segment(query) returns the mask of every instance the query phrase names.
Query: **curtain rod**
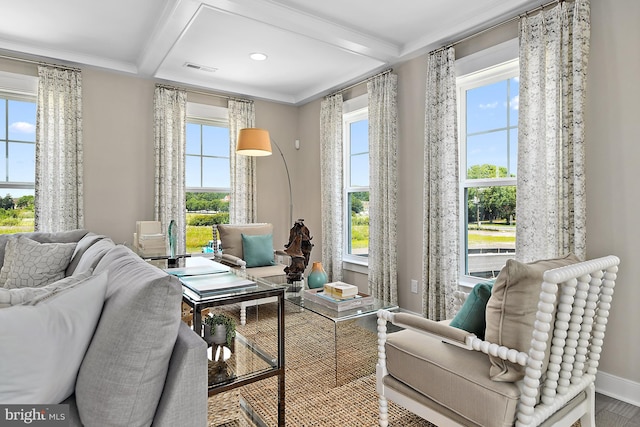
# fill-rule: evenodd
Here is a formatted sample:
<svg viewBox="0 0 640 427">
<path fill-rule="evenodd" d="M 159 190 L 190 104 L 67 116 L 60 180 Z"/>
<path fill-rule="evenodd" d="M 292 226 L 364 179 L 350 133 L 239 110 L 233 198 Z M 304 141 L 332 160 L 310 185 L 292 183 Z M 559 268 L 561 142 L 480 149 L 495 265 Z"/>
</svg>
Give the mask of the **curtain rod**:
<svg viewBox="0 0 640 427">
<path fill-rule="evenodd" d="M 29 63 L 33 64 L 46 66 L 53 67 L 65 70 L 68 70 L 80 72 L 82 70 L 79 68 L 64 65 L 47 63 L 43 61 L 39 61 L 28 59 L 3 55 L 0 54 L 0 59 L 6 59 L 21 62 Z"/>
<path fill-rule="evenodd" d="M 430 54 L 436 53 L 454 46 L 479 36 L 485 33 L 512 22 L 521 19 L 521 17 L 538 12 L 554 4 L 558 4 L 563 2 L 566 0 L 554 0 L 549 2 L 542 5 L 501 22 L 491 26 L 476 33 L 472 34 L 454 42 L 434 50 Z"/>
<path fill-rule="evenodd" d="M 326 97 L 334 96 L 335 95 L 346 91 L 369 81 L 375 78 L 389 73 L 393 71 L 393 68 L 390 68 L 386 70 L 378 73 L 363 80 L 336 91 L 325 96 Z"/>
<path fill-rule="evenodd" d="M 155 87 L 159 87 L 177 90 L 182 90 L 188 93 L 199 94 L 207 96 L 217 97 L 219 98 L 243 102 L 254 102 L 253 100 L 238 98 L 229 96 L 196 90 L 183 88 L 171 85 L 158 83 Z"/>
</svg>

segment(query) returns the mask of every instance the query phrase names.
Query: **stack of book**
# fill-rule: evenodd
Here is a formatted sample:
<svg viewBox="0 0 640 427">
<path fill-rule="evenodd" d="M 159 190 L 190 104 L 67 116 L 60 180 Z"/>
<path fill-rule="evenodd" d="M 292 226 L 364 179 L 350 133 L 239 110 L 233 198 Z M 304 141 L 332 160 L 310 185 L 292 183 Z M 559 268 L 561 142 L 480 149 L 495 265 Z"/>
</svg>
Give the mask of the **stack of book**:
<svg viewBox="0 0 640 427">
<path fill-rule="evenodd" d="M 183 287 L 183 292 L 194 300 L 198 301 L 211 296 L 219 295 L 226 292 L 234 291 L 257 286 L 254 281 L 241 277 L 229 271 L 222 271 L 209 273 L 204 271 L 189 275 L 175 274 L 179 277 Z M 167 272 L 173 274 L 168 268 Z"/>
<path fill-rule="evenodd" d="M 326 284 L 322 289 L 308 289 L 303 291 L 303 298 L 331 309 L 339 312 L 347 310 L 354 309 L 373 304 L 375 299 L 372 296 L 359 292 L 356 286 L 347 284 L 342 282 L 334 282 Z"/>
<path fill-rule="evenodd" d="M 339 282 L 332 282 L 325 284 L 323 288 L 324 294 L 332 297 L 338 300 L 344 300 L 354 298 L 358 295 L 358 290 L 357 286 L 351 285 L 343 282 L 337 281 Z"/>
<path fill-rule="evenodd" d="M 136 231 L 134 234 L 134 245 L 139 252 L 145 255 L 166 255 L 166 239 L 165 235 L 161 230 L 161 226 L 159 221 L 136 221 Z"/>
</svg>

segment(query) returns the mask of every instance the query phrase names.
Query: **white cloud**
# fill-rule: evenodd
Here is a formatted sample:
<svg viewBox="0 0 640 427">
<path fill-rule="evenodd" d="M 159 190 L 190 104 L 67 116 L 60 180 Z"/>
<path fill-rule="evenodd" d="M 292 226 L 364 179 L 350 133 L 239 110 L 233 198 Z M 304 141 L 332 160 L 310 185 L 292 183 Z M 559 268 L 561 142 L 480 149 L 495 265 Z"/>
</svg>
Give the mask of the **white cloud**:
<svg viewBox="0 0 640 427">
<path fill-rule="evenodd" d="M 519 95 L 517 95 L 513 97 L 510 102 L 510 107 L 515 110 L 519 110 Z"/>
<path fill-rule="evenodd" d="M 498 106 L 498 102 L 496 100 L 496 102 L 484 104 L 480 104 L 479 107 L 479 108 L 484 110 L 487 109 L 493 109 L 497 107 Z"/>
<path fill-rule="evenodd" d="M 13 122 L 9 127 L 10 130 L 15 132 L 31 134 L 35 132 L 35 125 L 27 122 Z"/>
</svg>

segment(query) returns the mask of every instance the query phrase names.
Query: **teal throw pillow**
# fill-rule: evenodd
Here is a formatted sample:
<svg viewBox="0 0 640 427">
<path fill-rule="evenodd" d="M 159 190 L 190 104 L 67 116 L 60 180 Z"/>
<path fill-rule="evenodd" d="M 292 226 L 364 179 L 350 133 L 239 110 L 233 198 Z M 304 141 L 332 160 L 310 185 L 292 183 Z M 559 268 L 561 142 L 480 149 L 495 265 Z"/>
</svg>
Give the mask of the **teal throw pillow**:
<svg viewBox="0 0 640 427">
<path fill-rule="evenodd" d="M 485 311 L 487 303 L 491 295 L 492 289 L 495 279 L 489 281 L 476 284 L 464 303 L 460 310 L 450 323 L 450 326 L 454 327 L 473 333 L 480 339 L 484 339 L 486 324 Z"/>
<path fill-rule="evenodd" d="M 242 234 L 243 255 L 247 268 L 264 266 L 275 265 L 274 258 L 272 234 L 258 235 L 250 235 Z"/>
</svg>

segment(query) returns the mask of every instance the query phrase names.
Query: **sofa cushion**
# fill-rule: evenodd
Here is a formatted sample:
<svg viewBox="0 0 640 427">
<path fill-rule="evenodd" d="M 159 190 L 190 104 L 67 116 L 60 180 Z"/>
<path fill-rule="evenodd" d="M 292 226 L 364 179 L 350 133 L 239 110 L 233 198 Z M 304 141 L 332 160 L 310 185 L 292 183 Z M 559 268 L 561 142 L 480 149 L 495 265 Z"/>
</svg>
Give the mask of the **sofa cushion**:
<svg viewBox="0 0 640 427">
<path fill-rule="evenodd" d="M 92 245 L 101 240 L 106 238 L 106 236 L 97 234 L 92 232 L 89 232 L 79 240 L 77 244 L 68 267 L 65 274 L 67 276 L 73 275 L 76 269 L 78 264 L 85 253 Z"/>
<path fill-rule="evenodd" d="M 76 400 L 81 420 L 85 426 L 113 426 L 147 426 L 151 424 L 163 389 L 170 359 L 176 339 L 181 318 L 181 301 L 182 289 L 178 279 L 147 263 L 126 247 L 118 245 L 105 254 L 96 267 L 95 274 L 108 270 L 108 284 L 104 308 L 92 341 L 80 369 L 76 385 Z"/>
<path fill-rule="evenodd" d="M 568 255 L 562 258 L 541 260 L 526 264 L 512 259 L 508 260 L 496 279 L 486 309 L 486 321 L 485 340 L 523 352 L 527 352 L 530 347 L 541 289 L 543 273 L 548 270 L 579 262 L 578 258 L 574 255 Z M 495 381 L 518 381 L 524 377 L 525 367 L 518 364 L 505 361 L 497 357 L 490 356 L 491 363 L 490 376 Z M 549 344 L 552 337 L 550 333 L 545 358 L 543 362 L 543 371 L 549 360 Z"/>
<path fill-rule="evenodd" d="M 495 280 L 488 281 L 476 284 L 459 311 L 448 325 L 473 333 L 479 338 L 484 339 L 486 325 L 485 314 L 487 302 L 491 295 L 492 288 Z"/>
<path fill-rule="evenodd" d="M 23 236 L 35 241 L 42 243 L 77 243 L 82 237 L 88 233 L 88 231 L 84 229 L 77 229 L 68 231 L 54 232 L 49 233 L 45 232 L 15 233 L 11 234 L 0 235 L 0 268 L 3 264 L 5 255 L 5 246 L 10 239 L 14 237 Z"/>
<path fill-rule="evenodd" d="M 4 287 L 10 289 L 24 287 L 36 287 L 43 286 L 61 279 L 65 276 L 65 271 L 70 262 L 71 256 L 77 243 L 40 243 L 23 236 L 18 236 L 15 241 L 15 247 L 8 253 L 12 256 L 6 257 L 3 269 L 8 268 L 7 277 Z"/>
<path fill-rule="evenodd" d="M 487 374 L 490 366 L 489 358 L 483 353 L 464 349 L 445 343 L 438 339 L 408 329 L 388 334 L 385 347 L 386 353 L 386 362 L 389 375 L 470 421 L 467 425 L 471 424 L 496 427 L 513 425 L 520 391 L 515 383 L 491 381 Z"/>
<path fill-rule="evenodd" d="M 62 280 L 75 282 L 55 292 L 40 296 L 25 305 L 21 305 L 0 309 L 0 379 L 0 402 L 22 404 L 53 404 L 61 402 L 73 393 L 79 368 L 101 313 L 107 284 L 107 274 L 95 276 L 87 275 Z"/>
<path fill-rule="evenodd" d="M 77 274 L 87 270 L 95 269 L 95 268 L 105 254 L 117 245 L 112 240 L 103 236 L 103 238 L 93 244 L 85 250 L 81 257 L 77 261 L 73 274 Z M 70 272 L 68 268 L 66 272 Z"/>
<path fill-rule="evenodd" d="M 45 295 L 60 291 L 65 288 L 74 285 L 78 282 L 92 275 L 92 270 L 88 270 L 83 273 L 73 276 L 69 276 L 48 285 L 40 287 L 31 287 L 8 289 L 4 288 L 0 288 L 0 308 L 4 308 L 25 303 Z"/>
<path fill-rule="evenodd" d="M 249 235 L 242 233 L 241 238 L 242 236 L 243 253 L 247 268 L 260 267 L 264 266 L 275 265 L 273 246 L 273 238 L 272 234 L 254 235 Z"/>
<path fill-rule="evenodd" d="M 219 232 L 223 253 L 235 256 L 241 259 L 244 259 L 241 234 L 250 235 L 256 235 L 273 234 L 273 226 L 269 223 L 265 223 L 263 224 L 251 224 L 243 225 L 221 224 L 217 226 Z"/>
</svg>

